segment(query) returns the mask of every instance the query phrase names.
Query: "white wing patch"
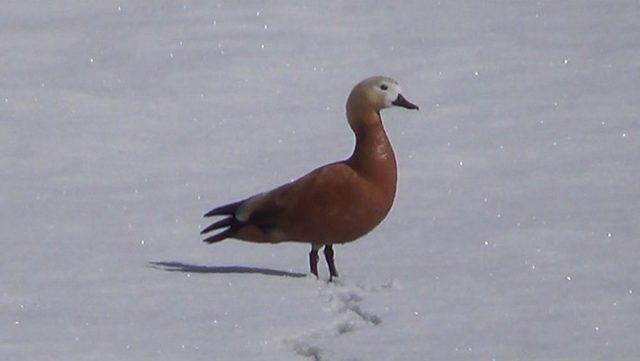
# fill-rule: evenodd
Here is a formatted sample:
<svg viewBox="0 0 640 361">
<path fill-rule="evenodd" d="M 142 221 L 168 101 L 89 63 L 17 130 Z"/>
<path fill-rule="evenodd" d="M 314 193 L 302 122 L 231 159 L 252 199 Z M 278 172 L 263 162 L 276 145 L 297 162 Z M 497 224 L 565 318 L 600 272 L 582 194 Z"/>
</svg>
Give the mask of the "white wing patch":
<svg viewBox="0 0 640 361">
<path fill-rule="evenodd" d="M 234 216 L 239 221 L 244 222 L 248 222 L 253 212 L 257 207 L 260 203 L 265 193 L 261 193 L 254 196 L 245 201 L 237 210 Z"/>
</svg>

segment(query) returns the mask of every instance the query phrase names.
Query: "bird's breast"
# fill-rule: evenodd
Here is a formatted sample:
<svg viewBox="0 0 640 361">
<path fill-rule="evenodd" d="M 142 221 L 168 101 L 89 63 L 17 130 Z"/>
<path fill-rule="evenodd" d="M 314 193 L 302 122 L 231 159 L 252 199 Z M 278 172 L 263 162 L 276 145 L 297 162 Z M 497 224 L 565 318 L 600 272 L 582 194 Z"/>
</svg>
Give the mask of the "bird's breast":
<svg viewBox="0 0 640 361">
<path fill-rule="evenodd" d="M 392 206 L 395 194 L 395 177 L 390 177 L 387 182 L 380 183 L 364 177 L 350 169 L 346 173 L 341 175 L 340 180 L 332 179 L 323 182 L 322 177 L 318 177 L 305 195 L 287 216 L 286 233 L 294 240 L 306 242 L 330 243 L 343 243 L 352 241 L 369 232 L 383 220 Z"/>
</svg>

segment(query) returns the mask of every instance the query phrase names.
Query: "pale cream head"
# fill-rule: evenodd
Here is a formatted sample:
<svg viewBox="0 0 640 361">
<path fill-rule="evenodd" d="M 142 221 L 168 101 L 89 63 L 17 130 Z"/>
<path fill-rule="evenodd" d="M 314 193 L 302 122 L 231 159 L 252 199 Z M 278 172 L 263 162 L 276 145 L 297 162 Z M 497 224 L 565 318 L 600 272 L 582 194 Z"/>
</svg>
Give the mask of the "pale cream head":
<svg viewBox="0 0 640 361">
<path fill-rule="evenodd" d="M 418 107 L 408 101 L 402 96 L 401 89 L 397 82 L 392 78 L 384 76 L 373 76 L 362 81 L 354 87 L 349 96 L 346 107 L 347 109 L 347 115 L 350 125 L 354 129 L 356 119 L 369 116 L 372 113 L 379 114 L 380 110 L 388 107 L 397 106 L 409 109 L 418 109 Z"/>
</svg>

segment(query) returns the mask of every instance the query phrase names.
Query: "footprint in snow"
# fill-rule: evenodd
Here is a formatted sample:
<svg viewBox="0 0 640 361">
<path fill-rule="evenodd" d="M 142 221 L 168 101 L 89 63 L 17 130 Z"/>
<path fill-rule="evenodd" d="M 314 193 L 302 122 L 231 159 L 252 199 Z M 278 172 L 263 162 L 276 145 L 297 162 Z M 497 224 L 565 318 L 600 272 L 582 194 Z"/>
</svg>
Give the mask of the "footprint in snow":
<svg viewBox="0 0 640 361">
<path fill-rule="evenodd" d="M 323 310 L 330 315 L 328 324 L 308 331 L 295 338 L 285 341 L 297 355 L 311 358 L 314 361 L 323 361 L 325 352 L 322 346 L 324 340 L 352 333 L 363 327 L 373 327 L 382 324 L 382 318 L 376 312 L 366 309 L 362 304 L 365 299 L 380 291 L 396 288 L 396 282 L 392 281 L 376 286 L 352 284 L 342 278 L 333 282 L 321 285 L 318 290 L 319 296 L 326 301 Z"/>
</svg>

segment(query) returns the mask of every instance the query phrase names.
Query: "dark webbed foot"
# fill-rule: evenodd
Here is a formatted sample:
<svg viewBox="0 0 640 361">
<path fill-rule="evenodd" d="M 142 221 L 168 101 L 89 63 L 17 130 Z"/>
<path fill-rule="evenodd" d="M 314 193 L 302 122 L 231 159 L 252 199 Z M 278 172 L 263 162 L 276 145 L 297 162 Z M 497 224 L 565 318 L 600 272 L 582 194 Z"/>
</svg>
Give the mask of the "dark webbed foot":
<svg viewBox="0 0 640 361">
<path fill-rule="evenodd" d="M 318 251 L 320 247 L 315 245 L 312 245 L 312 249 L 309 253 L 310 272 L 316 276 L 318 278 L 319 278 L 318 274 L 318 270 L 317 267 L 319 258 L 318 253 Z"/>
<path fill-rule="evenodd" d="M 327 244 L 329 245 L 325 245 L 324 250 L 325 258 L 329 267 L 330 275 L 329 281 L 331 282 L 333 279 L 333 277 L 337 277 L 339 276 L 335 266 L 334 257 L 334 252 L 332 246 L 333 245 Z"/>
</svg>

